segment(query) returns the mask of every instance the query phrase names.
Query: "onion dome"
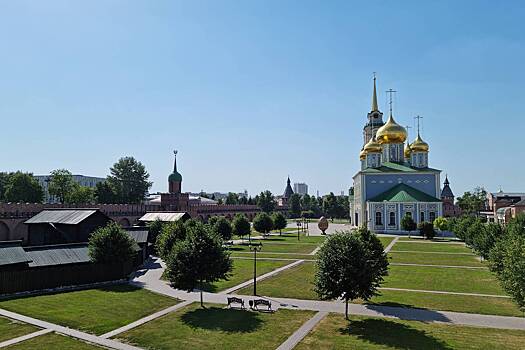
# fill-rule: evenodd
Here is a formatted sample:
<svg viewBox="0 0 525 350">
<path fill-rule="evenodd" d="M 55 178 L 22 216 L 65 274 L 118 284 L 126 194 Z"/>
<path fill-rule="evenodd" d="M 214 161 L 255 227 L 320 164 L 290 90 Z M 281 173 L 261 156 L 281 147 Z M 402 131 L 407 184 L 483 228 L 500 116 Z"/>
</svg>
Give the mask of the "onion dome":
<svg viewBox="0 0 525 350">
<path fill-rule="evenodd" d="M 170 182 L 182 182 L 182 176 L 177 170 L 177 166 L 176 157 L 178 152 L 176 151 L 174 151 L 174 168 L 173 173 L 169 175 L 168 180 Z"/>
<path fill-rule="evenodd" d="M 374 135 L 364 147 L 364 150 L 365 154 L 370 153 L 381 153 L 382 151 L 382 146 L 375 140 L 375 136 Z"/>
<path fill-rule="evenodd" d="M 405 143 L 404 152 L 404 156 L 406 159 L 410 158 L 411 153 L 412 151 L 410 146 L 408 142 L 407 143 L 406 145 Z"/>
<path fill-rule="evenodd" d="M 366 153 L 364 149 L 362 149 L 359 155 L 360 160 L 364 160 L 366 157 Z"/>
<path fill-rule="evenodd" d="M 387 121 L 383 126 L 379 128 L 376 134 L 376 138 L 379 144 L 404 143 L 407 138 L 407 133 L 406 129 L 402 126 L 396 123 L 391 113 Z"/>
<path fill-rule="evenodd" d="M 421 138 L 418 132 L 417 138 L 416 138 L 410 146 L 410 149 L 414 152 L 428 152 L 429 150 L 429 145 L 421 139 Z"/>
</svg>

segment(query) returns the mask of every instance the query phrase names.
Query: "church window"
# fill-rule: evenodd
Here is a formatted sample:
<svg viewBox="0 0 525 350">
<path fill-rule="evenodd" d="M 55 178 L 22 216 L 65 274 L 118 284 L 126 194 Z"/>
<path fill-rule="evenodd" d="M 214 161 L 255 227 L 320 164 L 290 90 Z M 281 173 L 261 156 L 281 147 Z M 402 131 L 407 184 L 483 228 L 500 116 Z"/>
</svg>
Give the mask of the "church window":
<svg viewBox="0 0 525 350">
<path fill-rule="evenodd" d="M 355 213 L 355 226 L 358 226 L 359 224 L 358 217 L 358 213 Z"/>
<path fill-rule="evenodd" d="M 390 212 L 389 215 L 389 226 L 394 226 L 396 225 L 396 221 L 395 214 L 394 212 Z"/>
<path fill-rule="evenodd" d="M 375 225 L 382 225 L 382 216 L 381 212 L 376 212 L 375 215 Z"/>
<path fill-rule="evenodd" d="M 420 214 L 420 222 L 424 222 L 425 220 L 425 213 L 422 211 Z"/>
<path fill-rule="evenodd" d="M 430 212 L 429 215 L 430 222 L 431 222 L 433 223 L 435 219 L 435 212 Z"/>
</svg>

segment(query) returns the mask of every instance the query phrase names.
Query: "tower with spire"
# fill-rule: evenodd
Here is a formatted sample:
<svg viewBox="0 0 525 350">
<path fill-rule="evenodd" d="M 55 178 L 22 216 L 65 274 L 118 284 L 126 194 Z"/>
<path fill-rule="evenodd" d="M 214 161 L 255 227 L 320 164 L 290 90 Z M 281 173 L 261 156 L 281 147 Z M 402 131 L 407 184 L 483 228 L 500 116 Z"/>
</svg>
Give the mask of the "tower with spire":
<svg viewBox="0 0 525 350">
<path fill-rule="evenodd" d="M 364 127 L 363 132 L 363 145 L 370 141 L 372 137 L 379 128 L 384 125 L 383 118 L 383 113 L 379 111 L 377 99 L 376 76 L 374 72 L 373 83 L 373 90 L 371 107 L 371 111 L 367 115 L 368 121 Z"/>
<path fill-rule="evenodd" d="M 177 170 L 177 155 L 178 151 L 174 149 L 174 164 L 173 173 L 170 174 L 168 178 L 168 192 L 171 193 L 181 193 L 182 189 L 182 176 Z"/>
<path fill-rule="evenodd" d="M 174 156 L 173 171 L 168 177 L 168 193 L 161 193 L 161 205 L 165 211 L 187 211 L 189 207 L 189 193 L 182 193 L 182 175 L 178 172 L 177 167 L 177 155 L 178 151 L 173 151 Z"/>
</svg>

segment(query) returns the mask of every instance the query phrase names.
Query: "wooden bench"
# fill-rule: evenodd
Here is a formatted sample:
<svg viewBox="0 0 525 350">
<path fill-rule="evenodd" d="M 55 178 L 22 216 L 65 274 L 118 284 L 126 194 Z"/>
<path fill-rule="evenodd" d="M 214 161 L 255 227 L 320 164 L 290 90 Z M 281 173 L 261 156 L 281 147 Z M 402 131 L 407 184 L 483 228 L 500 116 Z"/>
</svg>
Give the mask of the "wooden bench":
<svg viewBox="0 0 525 350">
<path fill-rule="evenodd" d="M 268 311 L 272 311 L 271 304 L 271 302 L 267 300 L 261 299 L 257 299 L 253 300 L 254 309 L 257 309 L 258 311 L 258 306 L 264 306 L 268 308 Z"/>
<path fill-rule="evenodd" d="M 240 304 L 241 309 L 245 309 L 244 302 L 244 300 L 240 298 L 234 297 L 228 297 L 227 299 L 228 303 L 228 307 L 230 307 L 231 309 L 232 305 L 230 304 Z"/>
</svg>

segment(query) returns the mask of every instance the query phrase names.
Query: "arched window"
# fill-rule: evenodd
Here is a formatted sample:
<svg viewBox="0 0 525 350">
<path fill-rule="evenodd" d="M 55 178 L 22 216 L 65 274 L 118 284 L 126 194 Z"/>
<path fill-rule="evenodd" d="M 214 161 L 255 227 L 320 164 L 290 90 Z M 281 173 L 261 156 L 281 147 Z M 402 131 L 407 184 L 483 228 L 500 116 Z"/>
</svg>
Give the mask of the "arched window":
<svg viewBox="0 0 525 350">
<path fill-rule="evenodd" d="M 394 226 L 396 225 L 396 221 L 395 214 L 394 212 L 390 212 L 389 215 L 389 226 Z"/>
<path fill-rule="evenodd" d="M 420 217 L 420 222 L 424 222 L 425 220 L 425 213 L 422 211 L 421 210 Z"/>
<path fill-rule="evenodd" d="M 382 213 L 380 212 L 376 212 L 375 215 L 375 225 L 382 225 Z"/>
</svg>

